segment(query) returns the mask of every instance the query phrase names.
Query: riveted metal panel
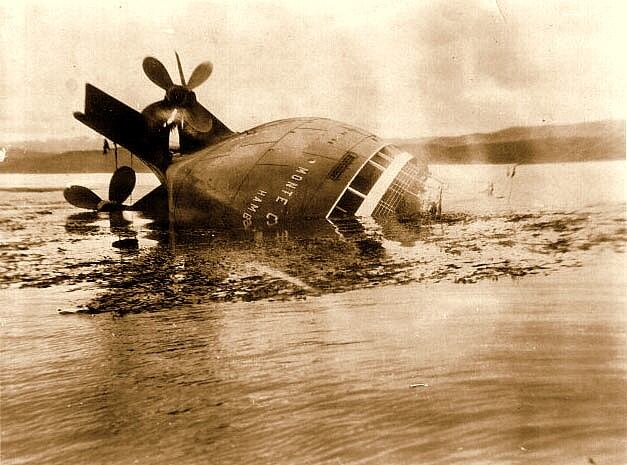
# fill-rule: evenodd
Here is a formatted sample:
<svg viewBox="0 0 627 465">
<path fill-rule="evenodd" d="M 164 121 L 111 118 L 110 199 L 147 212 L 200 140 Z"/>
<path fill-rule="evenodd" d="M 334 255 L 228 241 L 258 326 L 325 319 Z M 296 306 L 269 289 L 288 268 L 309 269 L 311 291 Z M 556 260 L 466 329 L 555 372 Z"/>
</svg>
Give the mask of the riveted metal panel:
<svg viewBox="0 0 627 465">
<path fill-rule="evenodd" d="M 249 176 L 244 183 L 233 204 L 241 212 L 242 226 L 247 227 L 282 225 L 308 218 L 324 218 L 324 211 L 314 211 L 311 207 L 311 198 L 325 198 L 325 204 L 331 201 L 336 196 L 338 192 L 320 192 L 315 190 L 315 164 L 304 165 L 297 163 L 291 165 L 262 165 L 255 167 L 259 176 Z"/>
<path fill-rule="evenodd" d="M 360 168 L 383 144 L 382 140 L 361 130 L 330 120 L 304 118 L 277 122 L 259 127 L 233 137 L 222 143 L 176 164 L 168 172 L 172 195 L 178 218 L 195 218 L 203 215 L 230 221 L 245 227 L 269 227 L 289 224 L 311 218 L 324 218 Z M 354 159 L 330 180 L 329 173 L 347 153 Z"/>
</svg>

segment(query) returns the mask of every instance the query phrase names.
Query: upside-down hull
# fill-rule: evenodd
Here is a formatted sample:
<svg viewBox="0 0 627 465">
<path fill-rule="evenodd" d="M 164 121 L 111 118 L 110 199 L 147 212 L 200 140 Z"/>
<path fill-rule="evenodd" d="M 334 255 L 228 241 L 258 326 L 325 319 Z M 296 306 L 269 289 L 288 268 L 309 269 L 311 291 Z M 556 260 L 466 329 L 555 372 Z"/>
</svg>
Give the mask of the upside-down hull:
<svg viewBox="0 0 627 465">
<path fill-rule="evenodd" d="M 177 157 L 166 171 L 170 221 L 174 224 L 194 226 L 207 223 L 216 226 L 238 226 L 249 229 L 286 227 L 306 220 L 351 216 L 365 216 L 384 217 L 400 210 L 417 212 L 428 208 L 436 198 L 424 188 L 428 173 L 425 160 L 419 160 L 369 133 L 349 125 L 322 118 L 299 118 L 272 122 L 233 136 L 196 154 Z"/>
<path fill-rule="evenodd" d="M 131 151 L 150 167 L 163 186 L 131 207 L 119 205 L 120 209 L 154 210 L 160 207 L 173 225 L 184 226 L 242 227 L 246 229 L 284 228 L 312 219 L 327 219 L 356 216 L 381 218 L 396 213 L 417 213 L 427 210 L 439 210 L 438 192 L 427 189 L 428 171 L 425 160 L 402 151 L 374 135 L 350 125 L 322 118 L 298 118 L 275 121 L 238 134 L 232 132 L 208 111 L 207 118 L 213 119 L 212 129 L 204 134 L 181 122 L 180 155 L 168 149 L 169 120 L 162 122 L 150 111 L 154 104 L 140 113 L 95 87 L 87 83 L 84 113 L 74 113 L 80 121 Z"/>
</svg>

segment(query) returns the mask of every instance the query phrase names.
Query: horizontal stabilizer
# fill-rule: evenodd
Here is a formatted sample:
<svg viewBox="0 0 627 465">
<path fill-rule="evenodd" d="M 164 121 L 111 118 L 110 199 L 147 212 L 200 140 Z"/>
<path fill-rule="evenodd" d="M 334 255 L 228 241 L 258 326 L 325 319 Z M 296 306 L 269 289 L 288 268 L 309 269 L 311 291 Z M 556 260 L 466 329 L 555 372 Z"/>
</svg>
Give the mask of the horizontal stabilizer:
<svg viewBox="0 0 627 465">
<path fill-rule="evenodd" d="M 163 174 L 169 163 L 169 158 L 167 134 L 158 134 L 150 130 L 142 114 L 90 84 L 86 84 L 85 107 L 84 113 L 77 112 L 73 114 L 76 119 L 104 136 L 129 150 L 152 168 Z"/>
</svg>

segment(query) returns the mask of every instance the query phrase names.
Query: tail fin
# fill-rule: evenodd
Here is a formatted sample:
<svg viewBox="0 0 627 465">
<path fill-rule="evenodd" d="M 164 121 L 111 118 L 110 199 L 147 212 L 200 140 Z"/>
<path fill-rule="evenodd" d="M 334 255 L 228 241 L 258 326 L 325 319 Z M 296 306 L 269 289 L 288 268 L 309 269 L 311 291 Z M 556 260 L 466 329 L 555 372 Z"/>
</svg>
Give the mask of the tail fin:
<svg viewBox="0 0 627 465">
<path fill-rule="evenodd" d="M 90 84 L 86 84 L 85 109 L 84 113 L 77 112 L 73 114 L 76 119 L 111 140 L 124 147 L 137 156 L 154 171 L 161 181 L 165 183 L 165 172 L 171 160 L 171 156 L 169 152 L 167 134 L 157 133 L 150 129 L 141 113 L 114 98 Z"/>
</svg>

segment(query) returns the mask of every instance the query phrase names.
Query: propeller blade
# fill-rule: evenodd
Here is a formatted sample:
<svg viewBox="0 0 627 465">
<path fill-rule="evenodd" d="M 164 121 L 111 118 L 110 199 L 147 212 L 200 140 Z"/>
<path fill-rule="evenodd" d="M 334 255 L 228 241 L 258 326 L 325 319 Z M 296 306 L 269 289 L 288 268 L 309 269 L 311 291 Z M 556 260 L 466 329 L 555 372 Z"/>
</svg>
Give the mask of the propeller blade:
<svg viewBox="0 0 627 465">
<path fill-rule="evenodd" d="M 213 67 L 212 62 L 207 61 L 198 65 L 194 70 L 188 81 L 187 86 L 189 89 L 193 89 L 197 87 L 206 81 L 212 73 Z"/>
<path fill-rule="evenodd" d="M 163 100 L 152 104 L 145 108 L 142 113 L 150 128 L 154 130 L 159 130 L 167 125 L 167 121 L 171 116 L 173 112 L 173 107 Z"/>
<path fill-rule="evenodd" d="M 68 202 L 76 207 L 91 210 L 96 210 L 99 204 L 102 200 L 98 195 L 91 190 L 83 186 L 71 185 L 73 186 L 66 187 L 63 192 L 64 197 Z"/>
<path fill-rule="evenodd" d="M 179 73 L 181 82 L 181 85 L 185 87 L 186 85 L 182 68 L 179 56 L 177 52 L 175 52 L 177 63 Z"/>
<path fill-rule="evenodd" d="M 154 83 L 161 88 L 167 90 L 174 85 L 164 65 L 158 59 L 151 57 L 146 57 L 143 61 L 143 69 L 147 77 Z"/>
<path fill-rule="evenodd" d="M 183 120 L 198 132 L 208 132 L 212 129 L 213 123 L 213 119 L 212 114 L 199 103 L 196 101 L 188 107 L 181 110 L 180 111 L 184 113 Z"/>
<path fill-rule="evenodd" d="M 167 189 L 164 185 L 160 185 L 150 192 L 134 203 L 131 209 L 135 211 L 141 211 L 145 213 L 147 212 L 155 214 L 162 214 L 167 216 L 168 212 L 168 194 Z"/>
<path fill-rule="evenodd" d="M 134 170 L 127 166 L 122 166 L 115 171 L 110 181 L 109 188 L 109 200 L 120 204 L 124 202 L 130 195 L 135 186 L 136 178 Z"/>
</svg>

